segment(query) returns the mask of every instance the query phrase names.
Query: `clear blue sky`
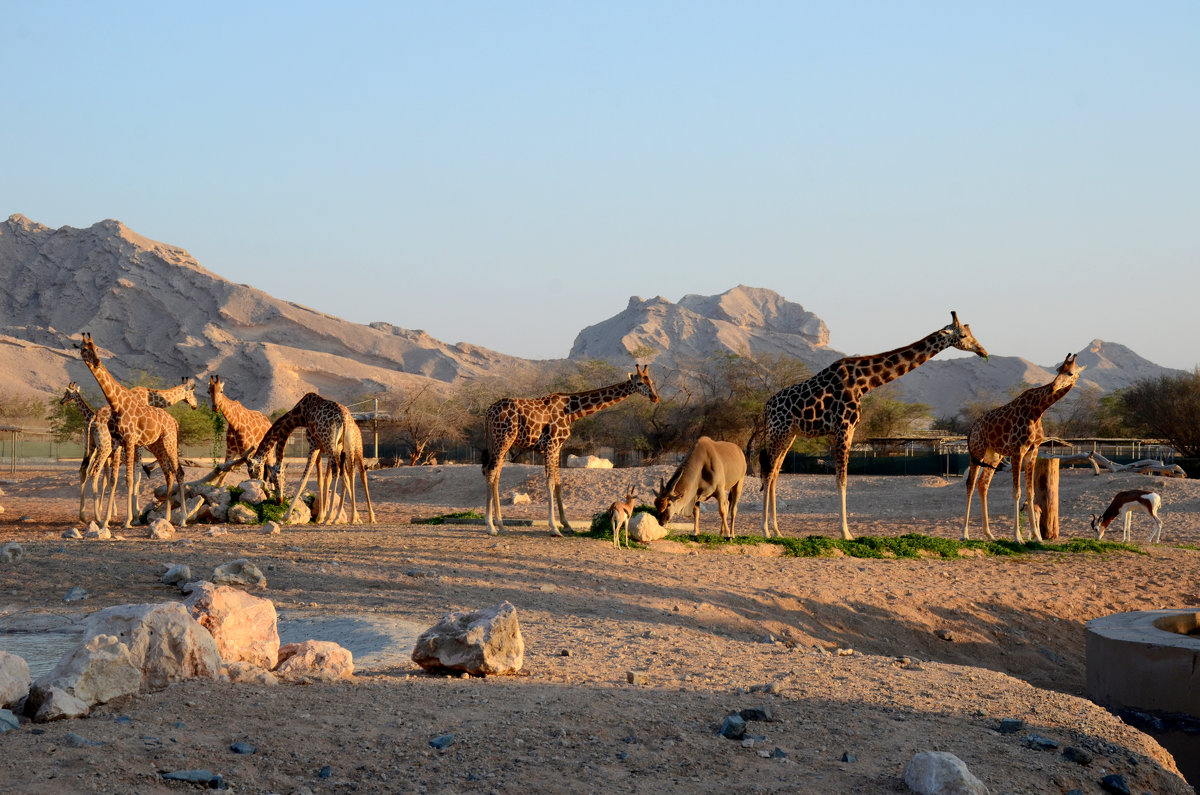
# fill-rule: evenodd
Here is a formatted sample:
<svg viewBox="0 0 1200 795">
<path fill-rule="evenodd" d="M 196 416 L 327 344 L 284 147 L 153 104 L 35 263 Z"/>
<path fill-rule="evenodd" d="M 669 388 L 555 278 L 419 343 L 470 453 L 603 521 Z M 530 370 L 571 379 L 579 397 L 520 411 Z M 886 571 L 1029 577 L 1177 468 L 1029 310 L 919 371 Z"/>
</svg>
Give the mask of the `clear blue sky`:
<svg viewBox="0 0 1200 795">
<path fill-rule="evenodd" d="M 822 3 L 784 2 L 290 3 L 59 2 L 4 3 L 0 55 L 4 78 L 0 218 L 17 211 L 54 228 L 117 218 L 142 235 L 188 249 L 209 271 L 359 323 L 382 320 L 525 357 L 565 357 L 578 330 L 623 310 L 629 296 L 715 294 L 741 283 L 773 289 L 825 319 L 837 350 L 869 354 L 912 341 L 945 323 L 954 308 L 992 352 L 1052 364 L 1096 337 L 1122 343 L 1162 365 L 1192 368 L 1200 357 L 1200 2 Z"/>
</svg>

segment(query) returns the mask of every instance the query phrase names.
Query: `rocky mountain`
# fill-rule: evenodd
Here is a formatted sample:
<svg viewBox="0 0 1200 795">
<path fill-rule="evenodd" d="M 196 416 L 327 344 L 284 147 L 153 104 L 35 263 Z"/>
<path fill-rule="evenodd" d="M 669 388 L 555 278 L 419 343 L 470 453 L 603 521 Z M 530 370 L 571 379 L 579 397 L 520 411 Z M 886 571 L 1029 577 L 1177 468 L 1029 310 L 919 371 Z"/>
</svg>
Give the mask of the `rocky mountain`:
<svg viewBox="0 0 1200 795">
<path fill-rule="evenodd" d="M 661 296 L 646 300 L 636 296 L 630 298 L 625 310 L 613 317 L 584 329 L 578 334 L 569 355 L 570 359 L 595 358 L 627 364 L 645 350 L 654 353 L 637 357 L 639 361 L 652 360 L 656 369 L 673 370 L 690 360 L 701 359 L 715 351 L 731 351 L 739 354 L 786 355 L 799 358 L 815 371 L 844 355 L 827 347 L 830 334 L 826 325 L 819 317 L 768 289 L 739 286 L 717 296 L 686 295 L 676 304 Z"/>
<path fill-rule="evenodd" d="M 205 381 L 218 370 L 228 385 L 227 393 L 252 407 L 266 409 L 289 406 L 312 389 L 344 402 L 371 391 L 442 382 L 533 366 L 530 362 L 469 344 L 448 345 L 423 333 L 382 323 L 361 325 L 275 298 L 260 290 L 231 282 L 201 267 L 186 250 L 144 238 L 117 221 L 105 220 L 86 229 L 46 227 L 18 214 L 0 224 L 0 368 L 7 392 L 57 394 L 70 379 L 91 385 L 92 379 L 72 345 L 83 331 L 91 332 L 117 378 L 133 379 L 145 371 L 173 383 L 183 374 Z"/>
<path fill-rule="evenodd" d="M 365 393 L 455 383 L 465 379 L 530 371 L 541 364 L 465 343 L 451 344 L 388 323 L 356 324 L 231 282 L 201 267 L 186 250 L 143 238 L 117 221 L 104 220 L 86 229 L 53 229 L 15 214 L 0 224 L 0 391 L 21 396 L 58 394 L 69 379 L 92 385 L 92 379 L 72 345 L 83 331 L 91 331 L 116 377 L 130 382 L 146 372 L 173 384 L 183 374 L 198 377 L 202 390 L 209 374 L 219 371 L 231 396 L 263 411 L 292 405 L 304 392 L 314 390 L 345 403 Z M 675 304 L 663 297 L 632 297 L 623 312 L 579 332 L 569 359 L 605 359 L 626 368 L 635 360 L 652 362 L 659 381 L 718 351 L 799 357 L 815 372 L 845 354 L 829 348 L 829 329 L 819 317 L 768 289 L 738 286 L 716 296 L 686 295 Z M 975 357 L 934 359 L 895 382 L 905 399 L 930 404 L 937 416 L 953 415 L 968 400 L 1002 399 L 1015 383 L 1047 383 L 1059 362 L 1037 364 L 1015 357 L 994 356 L 987 363 Z M 1079 384 L 1109 391 L 1168 371 L 1119 344 L 1095 340 L 1079 352 L 1079 362 L 1088 366 Z"/>
</svg>

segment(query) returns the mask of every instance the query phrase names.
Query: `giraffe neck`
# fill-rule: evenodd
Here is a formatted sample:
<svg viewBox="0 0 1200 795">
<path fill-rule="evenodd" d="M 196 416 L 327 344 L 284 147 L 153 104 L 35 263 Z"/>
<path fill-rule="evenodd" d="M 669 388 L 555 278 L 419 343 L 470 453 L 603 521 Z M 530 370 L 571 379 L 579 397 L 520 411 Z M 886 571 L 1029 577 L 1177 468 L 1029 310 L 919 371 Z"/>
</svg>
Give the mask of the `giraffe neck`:
<svg viewBox="0 0 1200 795">
<path fill-rule="evenodd" d="M 70 397 L 71 401 L 77 406 L 83 417 L 85 423 L 90 423 L 95 416 L 96 412 L 85 400 L 79 392 L 73 392 Z"/>
<path fill-rule="evenodd" d="M 1055 388 L 1055 382 L 1029 389 L 1022 393 L 1014 402 L 1014 406 L 1029 415 L 1039 417 L 1052 405 L 1067 393 L 1073 384 L 1069 385 L 1065 388 Z"/>
<path fill-rule="evenodd" d="M 183 400 L 187 393 L 186 383 L 164 390 L 156 390 L 152 389 L 148 391 L 148 399 L 149 405 L 155 406 L 161 408 L 167 408 Z"/>
<path fill-rule="evenodd" d="M 119 384 L 102 363 L 93 364 L 85 362 L 95 377 L 110 406 L 117 412 L 121 412 L 121 406 L 128 401 L 128 390 Z"/>
<path fill-rule="evenodd" d="M 864 392 L 895 380 L 919 366 L 950 346 L 953 340 L 949 335 L 939 330 L 909 345 L 874 355 L 854 357 L 843 360 L 847 365 L 847 380 L 853 384 L 857 379 L 866 378 L 868 383 L 859 392 Z"/>
<path fill-rule="evenodd" d="M 602 410 L 634 394 L 636 388 L 632 381 L 625 381 L 620 383 L 585 392 L 575 393 L 567 395 L 567 402 L 564 408 L 564 416 L 568 421 L 572 422 Z"/>
<path fill-rule="evenodd" d="M 223 392 L 219 391 L 213 395 L 213 405 L 215 410 L 223 416 L 232 425 L 236 424 L 240 417 L 240 413 L 239 409 L 243 408 L 240 403 L 227 397 Z"/>
<path fill-rule="evenodd" d="M 306 424 L 304 412 L 297 407 L 283 415 L 274 422 L 259 443 L 253 454 L 256 458 L 265 455 L 272 447 L 283 444 L 295 429 Z"/>
</svg>

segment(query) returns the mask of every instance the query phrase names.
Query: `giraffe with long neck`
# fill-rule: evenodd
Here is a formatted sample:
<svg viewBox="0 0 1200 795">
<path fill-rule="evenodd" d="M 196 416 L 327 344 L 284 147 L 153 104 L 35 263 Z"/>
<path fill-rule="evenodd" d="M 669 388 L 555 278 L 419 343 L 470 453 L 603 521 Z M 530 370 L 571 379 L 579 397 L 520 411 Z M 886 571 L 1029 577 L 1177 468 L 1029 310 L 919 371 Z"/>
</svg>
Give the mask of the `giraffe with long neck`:
<svg viewBox="0 0 1200 795">
<path fill-rule="evenodd" d="M 225 384 L 218 375 L 211 375 L 209 381 L 209 393 L 214 410 L 223 416 L 227 424 L 225 461 L 229 461 L 255 449 L 270 428 L 272 423 L 263 413 L 247 408 L 237 400 L 227 397 L 224 392 Z M 275 451 L 273 447 L 267 457 L 266 464 L 272 467 L 275 463 Z M 224 470 L 214 485 L 222 485 L 230 470 Z"/>
<path fill-rule="evenodd" d="M 198 408 L 198 402 L 195 396 L 195 384 L 194 379 L 187 377 L 182 377 L 181 384 L 165 390 L 151 389 L 144 387 L 134 387 L 129 390 L 136 395 L 144 395 L 144 400 L 148 405 L 164 409 L 181 402 L 185 402 L 193 409 Z"/>
<path fill-rule="evenodd" d="M 1075 356 L 1068 354 L 1051 382 L 1026 390 L 1009 403 L 985 413 L 972 423 L 968 438 L 970 463 L 966 481 L 967 500 L 962 539 L 968 538 L 972 494 L 978 486 L 984 530 L 989 539 L 995 539 L 989 528 L 987 495 L 991 479 L 1004 456 L 1009 456 L 1012 462 L 1015 541 L 1021 543 L 1020 520 L 1021 478 L 1024 473 L 1027 515 L 1031 539 L 1042 540 L 1034 509 L 1034 471 L 1038 448 L 1045 439 L 1042 417 L 1047 410 L 1070 391 L 1085 367 L 1076 364 Z"/>
<path fill-rule="evenodd" d="M 483 458 L 483 471 L 487 486 L 487 503 L 486 512 L 488 532 L 493 535 L 504 529 L 500 509 L 499 485 L 502 466 L 508 453 L 532 450 L 541 453 L 544 457 L 548 494 L 550 531 L 555 536 L 562 536 L 555 519 L 555 503 L 564 529 L 572 531 L 563 508 L 559 467 L 559 461 L 562 445 L 570 436 L 572 424 L 580 419 L 605 409 L 635 394 L 642 394 L 656 404 L 659 399 L 646 367 L 636 366 L 636 373 L 630 374 L 627 380 L 590 391 L 575 393 L 553 393 L 539 398 L 504 398 L 489 406 L 485 416 L 486 447 Z"/>
<path fill-rule="evenodd" d="M 960 323 L 955 312 L 951 312 L 952 323 L 909 345 L 875 355 L 846 357 L 832 363 L 809 379 L 776 392 L 765 404 L 766 444 L 760 455 L 763 494 L 763 536 L 779 535 L 776 511 L 776 484 L 781 466 L 796 437 L 829 437 L 840 499 L 842 536 L 845 540 L 854 538 L 849 530 L 846 505 L 847 473 L 854 432 L 861 417 L 861 399 L 866 393 L 898 378 L 950 347 L 974 353 L 986 360 L 988 353 L 973 337 L 968 326 Z"/>
<path fill-rule="evenodd" d="M 115 415 L 117 428 L 122 440 L 128 493 L 126 518 L 123 527 L 131 527 L 134 514 L 134 464 L 138 447 L 147 447 L 155 457 L 166 478 L 167 492 L 165 519 L 171 521 L 171 501 L 169 496 L 172 484 L 178 481 L 179 499 L 183 517 L 179 525 L 186 526 L 186 505 L 182 471 L 178 458 L 178 422 L 162 408 L 148 405 L 141 396 L 119 384 L 102 363 L 90 334 L 84 333 L 79 349 L 83 360 L 96 379 Z"/>
<path fill-rule="evenodd" d="M 319 458 L 323 454 L 329 457 L 329 491 L 336 491 L 336 484 L 332 476 L 336 463 L 340 462 L 345 440 L 345 422 L 349 412 L 340 404 L 311 392 L 304 395 L 293 408 L 275 420 L 253 451 L 246 456 L 251 477 L 263 478 L 269 454 L 276 453 L 275 475 L 281 501 L 285 490 L 283 459 L 283 450 L 291 433 L 298 428 L 304 427 L 310 444 L 310 455 L 298 489 L 291 503 L 296 505 L 315 465 L 317 470 L 319 498 L 323 523 L 328 523 L 336 518 L 327 508 L 332 502 L 333 494 L 326 496 L 326 486 L 320 471 Z"/>
</svg>

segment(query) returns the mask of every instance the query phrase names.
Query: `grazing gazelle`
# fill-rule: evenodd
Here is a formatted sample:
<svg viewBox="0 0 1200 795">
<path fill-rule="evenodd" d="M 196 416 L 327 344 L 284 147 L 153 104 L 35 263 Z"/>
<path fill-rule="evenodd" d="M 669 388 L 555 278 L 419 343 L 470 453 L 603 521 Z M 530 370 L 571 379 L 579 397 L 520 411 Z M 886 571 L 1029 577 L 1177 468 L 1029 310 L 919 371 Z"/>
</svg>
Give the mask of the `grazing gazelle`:
<svg viewBox="0 0 1200 795">
<path fill-rule="evenodd" d="M 630 548 L 628 525 L 636 503 L 636 491 L 631 488 L 626 494 L 624 501 L 615 501 L 609 508 L 610 522 L 612 526 L 614 546 L 619 549 L 621 545 L 620 540 L 622 527 L 624 527 L 626 547 Z"/>
<path fill-rule="evenodd" d="M 1155 529 L 1151 532 L 1148 543 L 1156 543 L 1161 541 L 1163 525 L 1158 515 L 1158 510 L 1161 504 L 1161 497 L 1157 492 L 1141 489 L 1118 492 L 1101 517 L 1093 515 L 1091 525 L 1097 539 L 1101 539 L 1109 525 L 1121 514 L 1124 518 L 1123 542 L 1130 541 L 1132 513 L 1136 511 L 1145 511 L 1155 524 Z"/>
</svg>

